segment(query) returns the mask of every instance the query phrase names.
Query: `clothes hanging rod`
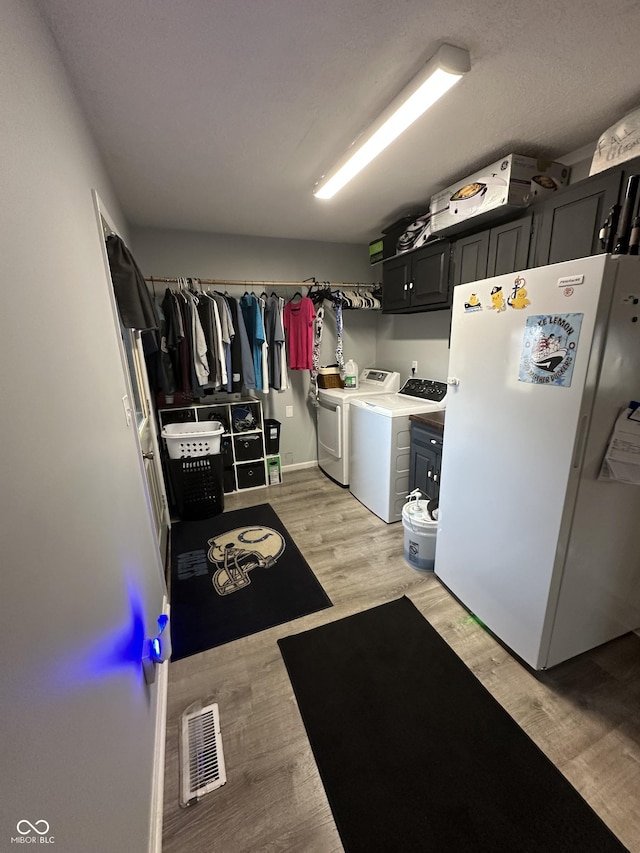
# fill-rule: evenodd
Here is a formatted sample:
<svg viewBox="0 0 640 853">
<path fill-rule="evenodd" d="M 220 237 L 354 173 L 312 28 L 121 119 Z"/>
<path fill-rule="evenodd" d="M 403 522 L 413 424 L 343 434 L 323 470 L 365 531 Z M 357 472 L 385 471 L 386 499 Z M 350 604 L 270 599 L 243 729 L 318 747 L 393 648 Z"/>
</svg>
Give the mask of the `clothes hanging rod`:
<svg viewBox="0 0 640 853">
<path fill-rule="evenodd" d="M 210 279 L 190 277 L 157 277 L 153 276 L 144 278 L 148 283 L 173 283 L 177 284 L 186 280 L 195 281 L 204 285 L 223 286 L 247 286 L 256 287 L 260 286 L 273 287 L 294 287 L 298 289 L 302 287 L 310 288 L 315 285 L 323 285 L 332 289 L 375 288 L 381 284 L 377 282 L 364 283 L 358 282 L 333 282 L 311 279 L 306 281 L 290 282 L 278 281 L 250 280 Z"/>
</svg>

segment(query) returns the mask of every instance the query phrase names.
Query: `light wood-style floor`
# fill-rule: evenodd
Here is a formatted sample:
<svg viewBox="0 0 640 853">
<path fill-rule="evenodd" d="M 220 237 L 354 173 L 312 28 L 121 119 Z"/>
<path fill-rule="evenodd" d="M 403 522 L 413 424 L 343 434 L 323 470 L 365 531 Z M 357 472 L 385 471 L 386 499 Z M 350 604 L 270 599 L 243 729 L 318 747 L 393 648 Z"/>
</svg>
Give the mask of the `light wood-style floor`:
<svg viewBox="0 0 640 853">
<path fill-rule="evenodd" d="M 640 853 L 640 637 L 632 634 L 537 676 L 530 673 L 480 627 L 432 575 L 417 572 L 404 563 L 402 524 L 386 525 L 316 468 L 287 474 L 284 484 L 226 497 L 226 510 L 269 502 L 275 509 L 335 605 L 331 608 L 170 665 L 164 812 L 163 853 L 276 853 L 332 853 L 343 850 L 304 729 L 276 640 L 400 597 L 406 594 L 488 689 L 574 785 L 632 853 Z M 180 715 L 193 701 L 208 700 L 219 704 L 228 783 L 186 810 L 179 807 L 178 726 Z"/>
</svg>

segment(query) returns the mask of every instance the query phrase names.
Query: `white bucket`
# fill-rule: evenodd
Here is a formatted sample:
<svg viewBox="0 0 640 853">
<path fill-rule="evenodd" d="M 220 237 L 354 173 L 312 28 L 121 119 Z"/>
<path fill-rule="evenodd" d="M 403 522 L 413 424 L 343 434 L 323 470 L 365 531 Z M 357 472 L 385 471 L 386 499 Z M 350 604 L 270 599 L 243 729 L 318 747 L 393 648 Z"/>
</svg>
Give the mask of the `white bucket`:
<svg viewBox="0 0 640 853">
<path fill-rule="evenodd" d="M 432 520 L 427 509 L 429 501 L 425 500 L 410 500 L 403 506 L 402 517 L 404 532 L 404 557 L 408 564 L 413 568 L 425 571 L 432 571 L 434 567 L 437 529 L 437 521 Z"/>
</svg>

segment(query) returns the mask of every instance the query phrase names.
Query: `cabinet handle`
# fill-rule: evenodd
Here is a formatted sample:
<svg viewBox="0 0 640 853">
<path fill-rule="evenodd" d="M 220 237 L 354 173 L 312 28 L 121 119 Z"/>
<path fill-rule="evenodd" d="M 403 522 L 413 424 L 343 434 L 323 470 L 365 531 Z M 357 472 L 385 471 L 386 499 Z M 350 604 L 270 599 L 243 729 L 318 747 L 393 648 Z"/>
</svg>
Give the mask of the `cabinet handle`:
<svg viewBox="0 0 640 853">
<path fill-rule="evenodd" d="M 408 290 L 408 283 L 405 283 L 403 288 L 405 292 Z"/>
<path fill-rule="evenodd" d="M 412 281 L 410 281 L 409 284 L 409 290 L 412 290 L 414 286 L 414 282 Z"/>
<path fill-rule="evenodd" d="M 431 479 L 432 477 L 432 472 L 430 469 L 428 472 L 428 478 Z"/>
</svg>

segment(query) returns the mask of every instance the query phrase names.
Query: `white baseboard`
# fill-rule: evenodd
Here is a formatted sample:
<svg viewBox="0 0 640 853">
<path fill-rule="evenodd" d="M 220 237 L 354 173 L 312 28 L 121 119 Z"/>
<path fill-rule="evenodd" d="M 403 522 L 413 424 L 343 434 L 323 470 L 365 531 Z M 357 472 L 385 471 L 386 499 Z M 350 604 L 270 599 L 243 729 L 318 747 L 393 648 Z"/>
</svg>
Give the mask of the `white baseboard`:
<svg viewBox="0 0 640 853">
<path fill-rule="evenodd" d="M 149 853 L 161 853 L 162 847 L 163 815 L 166 728 L 169 661 L 158 665 L 156 685 L 157 694 L 154 760 L 151 799 L 150 833 L 149 838 Z M 165 595 L 163 605 L 163 613 L 170 615 L 170 606 Z"/>
<path fill-rule="evenodd" d="M 282 472 L 306 469 L 311 468 L 318 467 L 318 463 L 317 460 L 312 460 L 310 461 L 290 464 L 290 465 L 282 465 Z"/>
</svg>

